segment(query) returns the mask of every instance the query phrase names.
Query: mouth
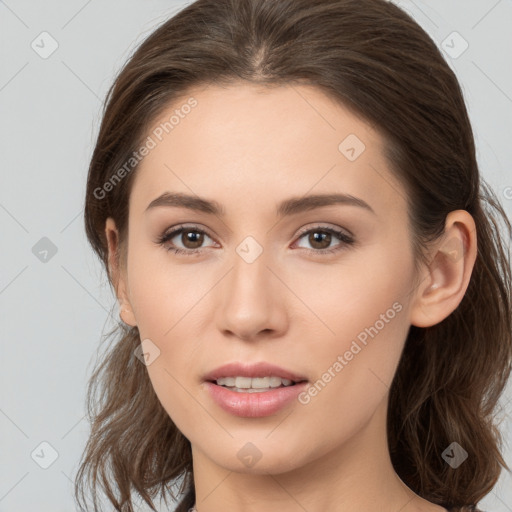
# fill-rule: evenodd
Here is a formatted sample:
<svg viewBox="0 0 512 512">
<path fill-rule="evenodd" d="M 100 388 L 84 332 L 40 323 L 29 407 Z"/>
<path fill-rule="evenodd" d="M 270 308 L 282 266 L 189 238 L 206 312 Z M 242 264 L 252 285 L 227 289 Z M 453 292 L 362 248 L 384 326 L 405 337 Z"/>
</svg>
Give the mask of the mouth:
<svg viewBox="0 0 512 512">
<path fill-rule="evenodd" d="M 304 379 L 295 380 L 274 376 L 254 377 L 236 376 L 231 376 L 208 380 L 206 381 L 234 392 L 243 393 L 259 393 L 271 391 L 275 389 L 294 386 L 308 381 Z"/>
<path fill-rule="evenodd" d="M 292 405 L 307 386 L 308 379 L 304 375 L 269 362 L 263 361 L 252 363 L 233 361 L 215 369 L 203 376 L 206 391 L 211 399 L 222 409 L 231 415 L 247 418 L 254 418 L 270 416 L 276 414 L 284 408 Z"/>
<path fill-rule="evenodd" d="M 269 389 L 296 385 L 307 380 L 306 376 L 265 361 L 255 363 L 239 362 L 235 361 L 223 365 L 211 371 L 203 376 L 203 380 L 220 386 L 241 389 Z"/>
<path fill-rule="evenodd" d="M 293 403 L 298 404 L 297 397 L 306 389 L 308 381 L 303 379 L 294 381 L 290 379 L 274 376 L 256 377 L 232 376 L 206 380 L 204 384 L 208 395 L 214 403 L 230 415 L 245 418 L 259 418 L 271 416 L 277 414 L 286 407 L 290 407 Z"/>
</svg>

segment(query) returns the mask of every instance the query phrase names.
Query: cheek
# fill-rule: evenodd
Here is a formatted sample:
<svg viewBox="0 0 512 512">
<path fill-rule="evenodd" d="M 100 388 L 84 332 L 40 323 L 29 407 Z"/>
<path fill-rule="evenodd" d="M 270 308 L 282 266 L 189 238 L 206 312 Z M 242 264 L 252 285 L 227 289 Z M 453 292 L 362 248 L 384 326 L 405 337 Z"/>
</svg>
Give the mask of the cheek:
<svg viewBox="0 0 512 512">
<path fill-rule="evenodd" d="M 308 307 L 302 320 L 318 324 L 322 331 L 322 338 L 335 340 L 336 350 L 348 349 L 353 339 L 358 339 L 363 343 L 373 335 L 380 338 L 395 339 L 397 332 L 403 332 L 403 328 L 399 326 L 407 321 L 406 310 L 410 296 L 412 277 L 412 261 L 407 255 L 399 254 L 390 247 L 384 245 L 374 251 L 360 251 L 346 258 L 338 265 L 319 267 L 315 269 L 303 269 L 302 275 L 307 276 L 294 282 L 294 292 L 305 301 Z"/>
<path fill-rule="evenodd" d="M 352 409 L 355 403 L 364 408 L 375 406 L 389 390 L 409 328 L 408 305 L 412 269 L 410 262 L 390 251 L 356 258 L 339 270 L 339 279 L 323 278 L 324 286 L 311 287 L 311 275 L 298 294 L 307 298 L 308 307 L 317 315 L 308 314 L 300 322 L 314 324 L 316 335 L 305 337 L 309 353 L 316 354 L 311 369 L 318 379 L 318 395 L 311 399 L 328 407 L 330 403 L 338 403 L 338 411 Z"/>
<path fill-rule="evenodd" d="M 166 260 L 151 254 L 131 252 L 132 259 L 128 264 L 131 302 L 137 323 L 140 339 L 149 345 L 158 355 L 151 364 L 146 367 L 154 389 L 161 403 L 175 422 L 179 419 L 173 416 L 185 413 L 190 403 L 190 396 L 185 389 L 190 385 L 190 376 L 197 374 L 197 351 L 201 346 L 193 341 L 197 338 L 194 333 L 197 316 L 201 309 L 201 299 L 208 293 L 208 282 L 198 280 L 198 272 L 193 265 L 172 266 Z"/>
<path fill-rule="evenodd" d="M 181 432 L 190 432 L 194 430 L 194 425 L 195 419 L 200 417 L 204 411 L 192 394 L 194 390 L 190 388 L 190 384 L 187 380 L 187 374 L 184 365 L 180 365 L 180 360 L 171 359 L 163 353 L 154 362 L 147 367 L 148 375 L 155 393 L 158 399 L 165 411 Z M 187 364 L 185 358 L 182 363 Z"/>
<path fill-rule="evenodd" d="M 311 373 L 315 379 L 300 400 L 303 416 L 310 425 L 310 430 L 316 430 L 322 433 L 322 442 L 329 446 L 350 438 L 364 427 L 389 393 L 409 327 L 406 308 L 399 302 L 383 294 L 380 301 L 376 296 L 367 297 L 366 302 L 362 301 L 344 309 L 342 314 L 325 317 L 336 334 L 325 334 L 309 347 L 309 353 L 316 354 L 311 364 Z"/>
<path fill-rule="evenodd" d="M 172 255 L 167 255 L 163 249 L 144 251 L 132 251 L 131 259 L 128 263 L 130 299 L 135 315 L 141 337 L 169 338 L 180 324 L 186 321 L 194 306 L 208 291 L 207 282 L 199 277 L 198 266 L 192 265 L 173 265 L 171 261 Z"/>
</svg>

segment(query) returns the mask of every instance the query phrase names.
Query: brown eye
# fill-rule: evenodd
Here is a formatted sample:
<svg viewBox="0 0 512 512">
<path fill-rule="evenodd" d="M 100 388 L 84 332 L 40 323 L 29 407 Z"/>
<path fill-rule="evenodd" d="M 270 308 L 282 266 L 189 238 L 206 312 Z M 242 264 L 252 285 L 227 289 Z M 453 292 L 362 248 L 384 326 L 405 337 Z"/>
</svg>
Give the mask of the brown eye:
<svg viewBox="0 0 512 512">
<path fill-rule="evenodd" d="M 353 245 L 355 242 L 354 238 L 343 231 L 336 229 L 322 226 L 314 228 L 302 232 L 298 240 L 305 239 L 312 249 L 305 247 L 308 252 L 315 254 L 320 254 L 333 253 L 342 250 L 348 246 Z M 339 243 L 331 247 L 332 240 L 338 239 Z"/>
<path fill-rule="evenodd" d="M 172 251 L 178 254 L 194 254 L 202 252 L 205 239 L 205 237 L 211 239 L 203 230 L 192 226 L 184 227 L 182 226 L 167 232 L 162 235 L 157 241 L 158 244 L 164 246 L 168 251 Z"/>
<path fill-rule="evenodd" d="M 204 233 L 195 230 L 189 229 L 184 229 L 181 233 L 181 240 L 183 244 L 186 248 L 193 249 L 200 248 L 204 240 Z"/>
<path fill-rule="evenodd" d="M 325 249 L 329 248 L 331 241 L 332 235 L 329 233 L 316 230 L 318 231 L 311 231 L 308 238 L 309 243 L 311 244 L 313 248 L 321 250 L 321 249 Z"/>
</svg>

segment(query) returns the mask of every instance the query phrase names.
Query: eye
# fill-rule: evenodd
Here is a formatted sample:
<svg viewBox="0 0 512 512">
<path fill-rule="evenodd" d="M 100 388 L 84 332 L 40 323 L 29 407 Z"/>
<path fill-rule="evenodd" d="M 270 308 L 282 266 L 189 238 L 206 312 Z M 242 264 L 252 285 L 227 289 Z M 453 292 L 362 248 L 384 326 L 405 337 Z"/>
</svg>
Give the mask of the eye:
<svg viewBox="0 0 512 512">
<path fill-rule="evenodd" d="M 334 253 L 344 249 L 344 247 L 353 245 L 355 242 L 354 238 L 350 235 L 341 230 L 325 226 L 317 226 L 317 227 L 304 231 L 303 230 L 299 236 L 299 241 L 307 235 L 307 241 L 314 249 L 310 249 L 306 248 L 307 251 L 314 254 L 319 254 Z M 342 242 L 330 248 L 329 247 L 333 239 L 333 236 Z"/>
<path fill-rule="evenodd" d="M 179 227 L 166 232 L 159 238 L 157 243 L 165 247 L 169 251 L 171 251 L 177 254 L 193 254 L 201 252 L 201 248 L 200 247 L 204 241 L 205 236 L 211 239 L 205 231 L 196 226 L 177 226 Z M 166 244 L 173 239 L 179 237 L 180 242 L 186 245 L 184 249 L 176 247 L 174 243 L 167 247 Z"/>
<path fill-rule="evenodd" d="M 206 238 L 212 239 L 205 231 L 197 226 L 178 226 L 166 232 L 162 236 L 158 238 L 157 243 L 175 254 L 184 254 L 189 255 L 202 253 L 203 249 L 202 246 Z M 352 246 L 355 242 L 353 237 L 340 229 L 324 226 L 319 226 L 302 231 L 299 235 L 299 241 L 307 236 L 307 241 L 314 249 L 305 248 L 308 252 L 316 255 L 321 254 L 334 253 L 344 249 L 347 246 Z M 179 247 L 173 241 L 176 237 L 184 246 L 184 248 Z M 333 237 L 341 242 L 330 248 Z"/>
</svg>

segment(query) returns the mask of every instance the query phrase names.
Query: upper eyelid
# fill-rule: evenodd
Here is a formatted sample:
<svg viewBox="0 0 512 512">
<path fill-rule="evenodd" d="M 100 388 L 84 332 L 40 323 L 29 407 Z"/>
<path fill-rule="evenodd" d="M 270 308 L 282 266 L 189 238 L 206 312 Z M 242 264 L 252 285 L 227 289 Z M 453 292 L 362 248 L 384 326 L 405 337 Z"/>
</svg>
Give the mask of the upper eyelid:
<svg viewBox="0 0 512 512">
<path fill-rule="evenodd" d="M 322 230 L 322 229 L 327 230 L 340 231 L 345 232 L 346 235 L 350 237 L 354 237 L 353 233 L 345 227 L 338 226 L 326 225 L 329 223 L 319 223 L 316 225 L 310 226 L 306 226 L 300 229 L 299 230 L 296 236 L 300 236 L 310 231 L 315 229 Z"/>
<path fill-rule="evenodd" d="M 208 230 L 200 226 L 196 225 L 177 225 L 165 231 L 162 236 L 166 238 L 171 235 L 176 236 L 180 232 L 186 230 L 202 232 L 204 233 L 212 239 L 215 238 L 210 234 Z"/>
</svg>

